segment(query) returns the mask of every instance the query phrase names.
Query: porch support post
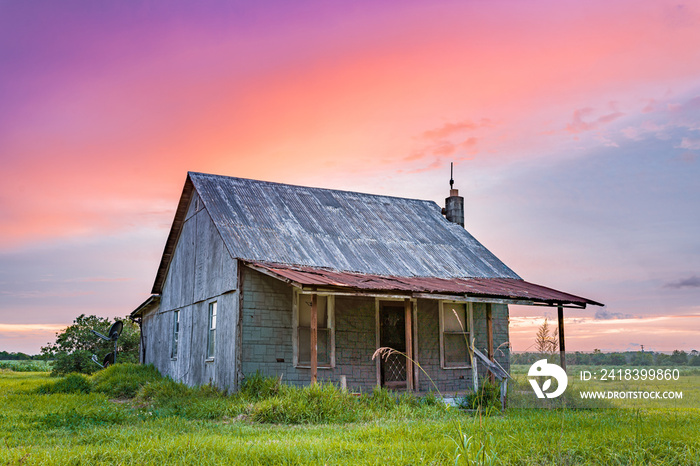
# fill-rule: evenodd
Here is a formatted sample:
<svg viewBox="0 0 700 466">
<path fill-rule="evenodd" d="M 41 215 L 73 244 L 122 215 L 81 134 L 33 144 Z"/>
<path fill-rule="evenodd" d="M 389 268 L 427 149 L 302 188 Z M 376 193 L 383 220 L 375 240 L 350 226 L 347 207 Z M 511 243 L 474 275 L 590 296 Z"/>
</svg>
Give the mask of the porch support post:
<svg viewBox="0 0 700 466">
<path fill-rule="evenodd" d="M 560 304 L 558 307 L 558 333 L 560 356 L 560 365 L 566 372 L 565 344 L 564 327 L 563 306 Z"/>
<path fill-rule="evenodd" d="M 405 313 L 405 328 L 406 360 L 406 374 L 407 378 L 406 381 L 407 387 L 406 385 L 407 390 L 414 390 L 413 375 L 413 348 L 412 325 L 412 304 L 410 299 L 405 299 L 404 303 Z"/>
<path fill-rule="evenodd" d="M 318 326 L 317 303 L 317 295 L 312 293 L 312 300 L 310 322 L 311 327 L 310 332 L 310 357 L 311 379 L 311 385 L 316 384 L 317 380 L 317 330 Z"/>
<path fill-rule="evenodd" d="M 487 355 L 490 361 L 494 361 L 494 350 L 493 329 L 492 312 L 492 308 L 491 304 L 486 304 L 487 335 Z M 489 378 L 491 383 L 495 383 L 495 378 L 493 373 L 489 372 Z"/>
</svg>

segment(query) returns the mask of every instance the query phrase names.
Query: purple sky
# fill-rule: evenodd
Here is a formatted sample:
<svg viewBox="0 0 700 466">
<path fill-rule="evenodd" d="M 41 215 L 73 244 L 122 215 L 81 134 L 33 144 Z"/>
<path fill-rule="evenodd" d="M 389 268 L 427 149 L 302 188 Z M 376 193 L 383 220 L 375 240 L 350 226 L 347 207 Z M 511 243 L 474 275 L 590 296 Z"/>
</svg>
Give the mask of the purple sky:
<svg viewBox="0 0 700 466">
<path fill-rule="evenodd" d="M 449 162 L 454 161 L 456 186 L 465 197 L 467 229 L 526 280 L 605 302 L 607 307 L 567 313 L 567 348 L 575 350 L 699 349 L 700 307 L 700 6 L 698 2 L 635 1 L 353 2 L 341 6 L 320 2 L 154 2 L 100 3 L 86 1 L 0 1 L 0 118 L 0 350 L 35 352 L 80 313 L 124 317 L 148 296 L 187 170 L 431 200 L 443 204 L 448 188 Z M 551 310 L 513 307 L 510 332 L 515 351 L 533 344 L 536 327 Z"/>
</svg>

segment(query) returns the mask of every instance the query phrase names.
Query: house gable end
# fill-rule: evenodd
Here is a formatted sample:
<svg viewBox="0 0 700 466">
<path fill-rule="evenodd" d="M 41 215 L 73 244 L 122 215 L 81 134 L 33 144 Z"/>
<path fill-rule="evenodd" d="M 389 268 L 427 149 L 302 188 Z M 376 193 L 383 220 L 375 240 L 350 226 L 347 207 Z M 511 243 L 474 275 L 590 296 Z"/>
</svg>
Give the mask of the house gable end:
<svg viewBox="0 0 700 466">
<path fill-rule="evenodd" d="M 232 257 L 205 207 L 195 191 L 190 197 L 190 204 L 186 211 L 185 220 L 179 223 L 178 239 L 173 249 L 161 290 L 162 294 L 161 310 L 166 311 L 179 308 L 218 296 L 237 289 L 237 261 Z"/>
</svg>

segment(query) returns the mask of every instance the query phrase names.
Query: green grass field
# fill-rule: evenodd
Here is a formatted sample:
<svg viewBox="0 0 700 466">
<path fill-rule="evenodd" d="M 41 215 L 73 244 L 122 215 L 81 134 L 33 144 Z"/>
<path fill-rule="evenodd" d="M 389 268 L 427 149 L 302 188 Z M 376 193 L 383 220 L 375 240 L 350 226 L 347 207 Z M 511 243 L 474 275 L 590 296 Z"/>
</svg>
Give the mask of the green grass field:
<svg viewBox="0 0 700 466">
<path fill-rule="evenodd" d="M 0 360 L 0 370 L 11 370 L 17 372 L 50 372 L 52 369 L 50 362 L 39 360 Z"/>
<path fill-rule="evenodd" d="M 89 393 L 80 392 L 84 379 L 54 379 L 43 373 L 0 371 L 0 464 L 389 464 L 516 464 L 531 465 L 554 464 L 700 464 L 700 438 L 697 434 L 700 416 L 698 407 L 677 409 L 514 409 L 486 416 L 405 397 L 397 400 L 383 393 L 362 397 L 351 396 L 329 387 L 306 391 L 286 389 L 248 396 L 226 396 L 210 388 L 190 389 L 138 368 L 114 366 L 106 375 L 97 374 L 87 380 Z M 134 382 L 147 384 L 134 392 Z M 700 375 L 689 375 L 697 385 Z"/>
</svg>

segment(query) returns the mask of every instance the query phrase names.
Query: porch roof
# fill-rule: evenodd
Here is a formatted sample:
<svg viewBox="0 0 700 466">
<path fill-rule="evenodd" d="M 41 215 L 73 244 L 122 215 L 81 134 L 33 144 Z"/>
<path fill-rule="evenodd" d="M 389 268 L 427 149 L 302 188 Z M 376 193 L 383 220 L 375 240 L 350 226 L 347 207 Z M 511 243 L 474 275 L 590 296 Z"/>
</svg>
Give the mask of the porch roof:
<svg viewBox="0 0 700 466">
<path fill-rule="evenodd" d="M 570 305 L 584 309 L 588 304 L 602 306 L 602 304 L 592 300 L 514 278 L 454 278 L 448 279 L 432 277 L 412 277 L 390 276 L 335 271 L 316 267 L 298 266 L 264 262 L 248 262 L 245 264 L 256 270 L 301 288 L 347 290 L 363 292 L 373 291 L 406 293 L 413 296 L 437 298 L 441 295 L 469 298 L 474 298 L 485 301 L 505 301 L 515 304 L 548 305 Z"/>
</svg>

